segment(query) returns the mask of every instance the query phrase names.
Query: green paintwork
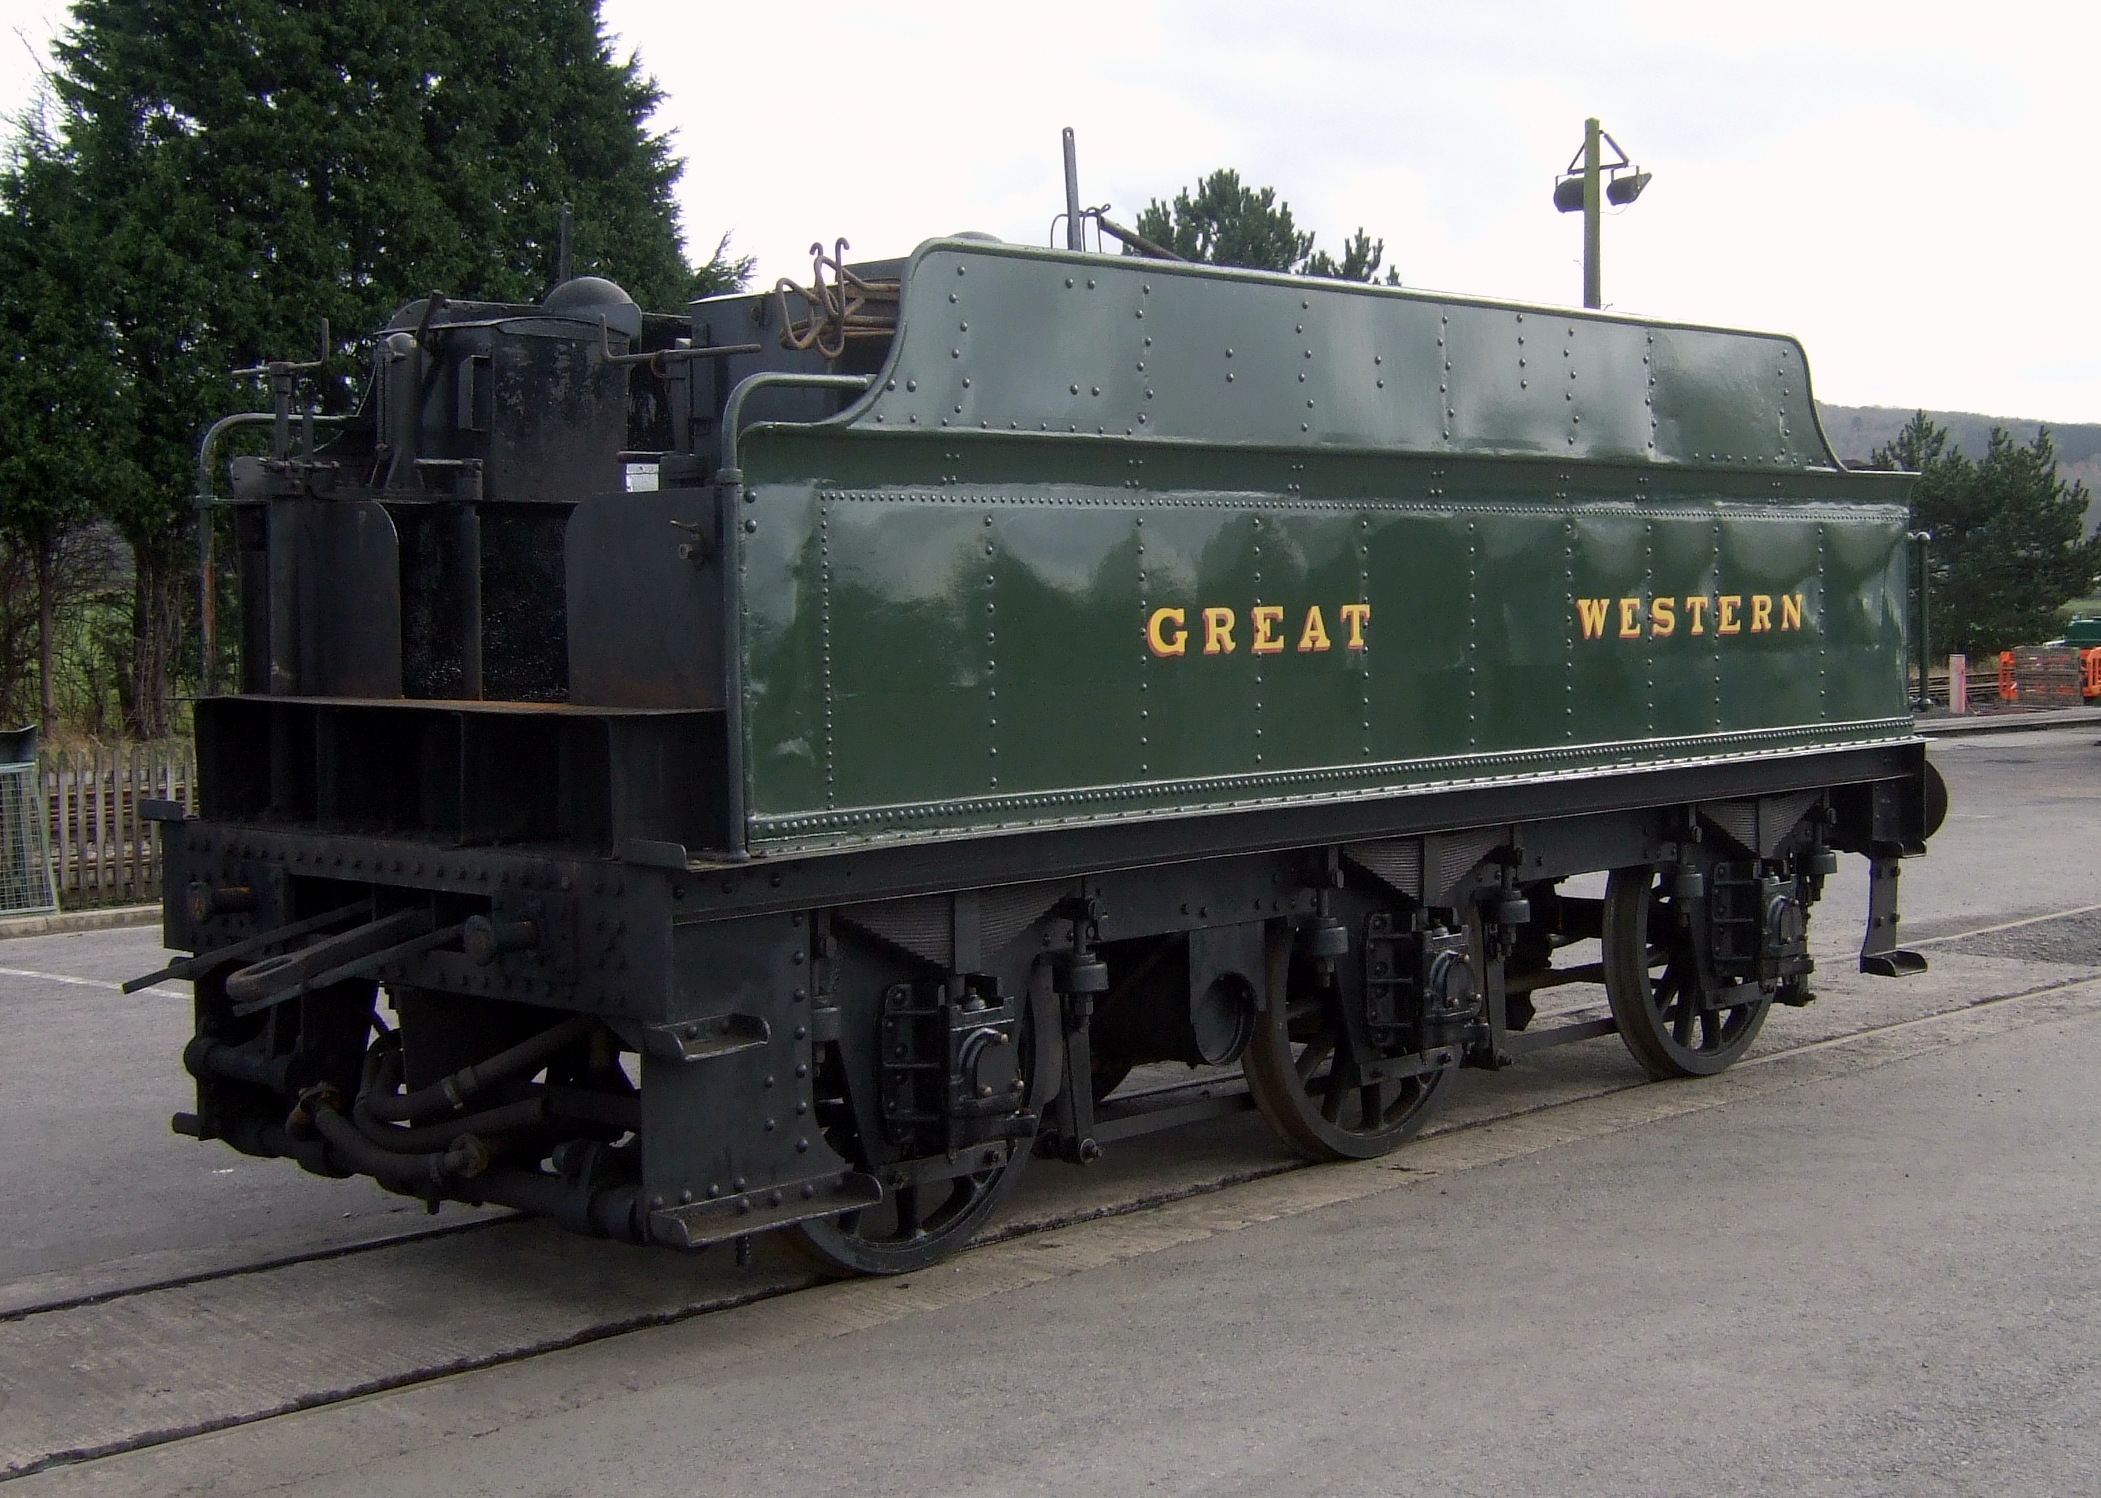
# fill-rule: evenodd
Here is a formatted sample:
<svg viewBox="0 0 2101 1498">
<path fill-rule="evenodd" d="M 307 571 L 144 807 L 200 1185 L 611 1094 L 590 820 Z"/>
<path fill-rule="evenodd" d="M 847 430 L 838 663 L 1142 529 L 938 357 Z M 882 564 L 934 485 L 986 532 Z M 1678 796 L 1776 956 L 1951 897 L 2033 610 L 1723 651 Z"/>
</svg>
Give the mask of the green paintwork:
<svg viewBox="0 0 2101 1498">
<path fill-rule="evenodd" d="M 914 256 L 892 359 L 869 397 L 828 423 L 753 427 L 742 444 L 750 526 L 741 543 L 749 833 L 759 851 L 1314 798 L 1381 796 L 1487 778 L 1557 776 L 1908 738 L 1903 685 L 1905 510 L 1896 480 L 1838 471 L 1815 424 L 1805 361 L 1791 340 L 1269 276 L 970 243 L 933 242 Z M 1681 600 L 1670 637 L 1620 638 L 1622 598 Z M 1162 606 L 1187 609 L 1189 654 L 1162 659 L 1146 644 L 1146 621 Z M 1740 633 L 1691 632 L 1682 599 L 1741 597 Z M 1234 610 L 1234 652 L 1201 655 L 1203 607 Z M 1252 608 L 1282 606 L 1281 652 L 1251 653 Z M 1371 605 L 1364 650 L 1347 650 L 1343 604 Z M 1581 639 L 1580 599 L 1610 602 L 1604 637 Z M 1299 651 L 1307 608 L 1318 604 L 1332 648 Z M 1800 595 L 1803 628 L 1780 629 L 1782 598 Z M 1772 629 L 1750 631 L 1756 596 L 1773 600 Z"/>
</svg>

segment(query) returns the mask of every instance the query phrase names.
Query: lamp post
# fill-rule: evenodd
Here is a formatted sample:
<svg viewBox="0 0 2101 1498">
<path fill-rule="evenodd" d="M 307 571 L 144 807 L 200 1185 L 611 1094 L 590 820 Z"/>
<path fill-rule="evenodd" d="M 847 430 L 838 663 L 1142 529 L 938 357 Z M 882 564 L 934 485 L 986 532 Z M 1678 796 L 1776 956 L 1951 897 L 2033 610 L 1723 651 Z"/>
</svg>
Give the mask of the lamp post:
<svg viewBox="0 0 2101 1498">
<path fill-rule="evenodd" d="M 1650 182 L 1652 174 L 1640 171 L 1595 117 L 1586 121 L 1584 145 L 1555 183 L 1553 198 L 1557 211 L 1584 213 L 1584 307 L 1602 308 L 1601 239 L 1602 205 L 1608 201 L 1616 207 L 1632 203 Z M 1603 159 L 1606 146 L 1612 151 L 1614 160 Z"/>
</svg>

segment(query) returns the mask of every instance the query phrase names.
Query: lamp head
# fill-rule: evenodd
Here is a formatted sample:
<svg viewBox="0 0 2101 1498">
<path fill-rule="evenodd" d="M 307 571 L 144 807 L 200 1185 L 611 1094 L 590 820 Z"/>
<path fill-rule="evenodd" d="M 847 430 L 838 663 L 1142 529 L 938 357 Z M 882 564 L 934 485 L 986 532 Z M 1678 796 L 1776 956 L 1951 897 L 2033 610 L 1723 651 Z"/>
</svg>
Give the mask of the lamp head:
<svg viewBox="0 0 2101 1498">
<path fill-rule="evenodd" d="M 1616 206 L 1624 206 L 1636 200 L 1653 177 L 1650 173 L 1636 171 L 1627 175 L 1614 177 L 1605 185 L 1605 194 L 1609 202 Z"/>
</svg>

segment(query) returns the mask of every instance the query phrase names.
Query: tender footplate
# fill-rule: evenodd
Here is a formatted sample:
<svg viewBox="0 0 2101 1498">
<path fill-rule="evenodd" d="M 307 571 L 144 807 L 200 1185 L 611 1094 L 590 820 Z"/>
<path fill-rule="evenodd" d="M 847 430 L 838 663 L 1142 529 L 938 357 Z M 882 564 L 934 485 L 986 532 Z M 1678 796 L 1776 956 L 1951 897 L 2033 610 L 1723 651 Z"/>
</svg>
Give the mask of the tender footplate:
<svg viewBox="0 0 2101 1498">
<path fill-rule="evenodd" d="M 700 1249 L 758 1232 L 873 1206 L 882 1201 L 882 1186 L 873 1176 L 850 1170 L 755 1190 L 653 1210 L 648 1218 L 651 1241 L 683 1249 Z"/>
</svg>

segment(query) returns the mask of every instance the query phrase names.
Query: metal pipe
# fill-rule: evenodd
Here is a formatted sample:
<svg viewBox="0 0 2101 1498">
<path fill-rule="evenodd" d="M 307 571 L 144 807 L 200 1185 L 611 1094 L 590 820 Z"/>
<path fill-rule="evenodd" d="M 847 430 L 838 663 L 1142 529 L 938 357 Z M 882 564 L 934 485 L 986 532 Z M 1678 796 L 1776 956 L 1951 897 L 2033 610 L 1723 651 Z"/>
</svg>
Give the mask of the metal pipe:
<svg viewBox="0 0 2101 1498">
<path fill-rule="evenodd" d="M 731 467 L 718 470 L 715 479 L 718 531 L 716 551 L 721 567 L 718 607 L 721 660 L 721 698 L 724 714 L 725 798 L 722 857 L 731 862 L 748 860 L 746 763 L 742 683 L 740 500 L 744 493 L 741 470 Z M 742 383 L 731 397 L 733 407 L 741 404 Z M 725 431 L 725 445 L 734 448 L 733 428 Z"/>
<path fill-rule="evenodd" d="M 412 1154 L 391 1152 L 365 1138 L 338 1108 L 322 1100 L 311 1108 L 310 1122 L 334 1152 L 360 1172 L 374 1176 L 384 1183 L 418 1192 L 433 1190 L 443 1194 L 455 1178 L 476 1176 L 489 1167 L 489 1149 L 474 1135 L 462 1135 L 443 1150 Z M 288 1125 L 288 1133 L 296 1137 L 299 1130 Z"/>
<path fill-rule="evenodd" d="M 405 1094 L 374 1094 L 368 1099 L 373 1117 L 390 1122 L 411 1122 L 430 1115 L 461 1109 L 473 1095 L 506 1078 L 536 1071 L 564 1049 L 588 1036 L 598 1023 L 594 1017 L 578 1015 L 477 1064 L 464 1068 L 427 1086 Z"/>
<path fill-rule="evenodd" d="M 482 621 L 482 562 L 481 525 L 478 505 L 470 502 L 454 506 L 451 523 L 457 584 L 454 621 L 461 662 L 460 697 L 478 701 L 484 696 Z"/>
<path fill-rule="evenodd" d="M 754 391 L 765 388 L 805 388 L 865 392 L 873 385 L 873 376 L 804 373 L 789 371 L 768 371 L 749 376 L 739 382 L 731 392 L 724 409 L 720 468 L 730 474 L 741 474 L 738 447 L 743 404 Z"/>
<path fill-rule="evenodd" d="M 208 1036 L 199 1035 L 184 1047 L 182 1062 L 185 1070 L 194 1078 L 201 1080 L 215 1078 L 240 1082 L 261 1087 L 281 1094 L 287 1092 L 289 1067 L 293 1057 L 291 1053 L 262 1057 Z"/>
<path fill-rule="evenodd" d="M 258 1119 L 253 1114 L 240 1113 L 226 1121 L 226 1132 L 218 1135 L 240 1152 L 259 1157 L 292 1159 L 310 1173 L 337 1179 L 347 1178 L 355 1173 L 329 1152 L 326 1142 L 319 1138 L 294 1138 L 282 1123 Z"/>
<path fill-rule="evenodd" d="M 210 508 L 213 503 L 211 466 L 218 443 L 226 432 L 240 426 L 274 422 L 274 413 L 241 413 L 222 418 L 211 426 L 200 443 L 197 473 L 197 505 L 200 624 L 200 695 L 211 695 L 214 685 L 216 587 L 213 560 L 213 540 Z"/>
<path fill-rule="evenodd" d="M 491 1169 L 478 1139 L 470 1148 L 414 1155 L 394 1154 L 363 1138 L 337 1108 L 325 1105 L 314 1108 L 310 1122 L 320 1138 L 307 1138 L 288 1126 L 251 1120 L 228 1139 L 246 1153 L 295 1159 L 313 1173 L 337 1177 L 356 1172 L 372 1175 L 386 1187 L 428 1200 L 436 1196 L 475 1205 L 492 1204 L 550 1218 L 569 1231 L 637 1244 L 649 1244 L 648 1213 L 640 1187 L 629 1181 L 592 1190 L 584 1179 L 552 1175 L 537 1170 Z"/>
<path fill-rule="evenodd" d="M 395 1125 L 372 1117 L 368 1097 L 361 1096 L 353 1105 L 351 1120 L 366 1139 L 393 1153 L 409 1154 L 448 1149 L 461 1135 L 499 1136 L 546 1123 L 548 1114 L 547 1098 L 542 1094 L 463 1117 L 427 1125 Z"/>
<path fill-rule="evenodd" d="M 489 1172 L 457 1188 L 455 1199 L 504 1206 L 551 1219 L 569 1231 L 636 1244 L 651 1243 L 647 1212 L 640 1186 L 627 1182 L 590 1191 L 583 1181 L 536 1171 L 504 1170 Z"/>
<path fill-rule="evenodd" d="M 1095 214 L 1096 221 L 1101 228 L 1131 247 L 1152 258 L 1187 263 L 1186 257 L 1141 235 L 1101 214 Z"/>
<path fill-rule="evenodd" d="M 1084 224 L 1081 212 L 1077 172 L 1075 134 L 1072 127 L 1064 127 L 1062 139 L 1067 226 L 1067 245 L 1069 250 L 1079 252 L 1085 251 Z"/>
<path fill-rule="evenodd" d="M 718 553 L 721 559 L 721 627 L 727 796 L 724 856 L 730 861 L 743 862 L 748 856 L 746 819 L 748 802 L 741 674 L 741 567 L 742 503 L 746 499 L 738 448 L 744 403 L 755 390 L 774 387 L 867 391 L 873 383 L 873 377 L 773 371 L 750 375 L 736 385 L 725 404 L 721 438 L 722 460 L 715 477 L 719 526 Z"/>
</svg>

